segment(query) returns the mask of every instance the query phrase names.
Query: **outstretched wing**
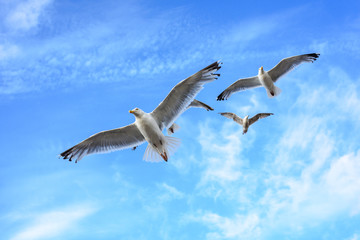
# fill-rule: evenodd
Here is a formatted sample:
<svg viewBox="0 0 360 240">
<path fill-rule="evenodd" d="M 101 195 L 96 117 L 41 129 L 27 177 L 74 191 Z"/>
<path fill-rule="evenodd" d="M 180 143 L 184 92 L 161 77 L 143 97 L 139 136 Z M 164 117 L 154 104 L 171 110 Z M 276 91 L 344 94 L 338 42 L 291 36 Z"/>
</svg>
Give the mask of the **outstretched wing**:
<svg viewBox="0 0 360 240">
<path fill-rule="evenodd" d="M 294 69 L 294 68 L 302 63 L 307 62 L 314 62 L 321 55 L 318 53 L 310 53 L 312 54 L 307 54 L 290 57 L 282 59 L 275 67 L 268 71 L 268 73 L 274 82 L 275 82 L 282 76 Z"/>
<path fill-rule="evenodd" d="M 100 153 L 123 149 L 137 146 L 143 143 L 145 140 L 143 136 L 140 132 L 135 123 L 123 127 L 111 130 L 99 132 L 100 133 L 95 134 L 60 154 L 60 156 L 71 161 L 75 158 L 75 162 L 79 161 L 82 158 L 87 155 L 95 153 Z"/>
<path fill-rule="evenodd" d="M 243 121 L 242 118 L 238 117 L 236 114 L 228 112 L 221 112 L 223 113 L 218 113 L 225 117 L 233 120 L 238 123 L 238 124 L 243 125 Z"/>
<path fill-rule="evenodd" d="M 271 115 L 273 115 L 273 113 L 260 113 L 258 114 L 253 117 L 249 119 L 249 125 L 251 125 L 257 121 L 257 120 L 267 117 Z"/>
<path fill-rule="evenodd" d="M 218 101 L 225 100 L 227 100 L 233 93 L 246 90 L 252 88 L 260 87 L 262 85 L 261 84 L 257 76 L 253 77 L 241 79 L 240 79 L 235 82 L 223 91 L 217 98 Z"/>
<path fill-rule="evenodd" d="M 208 110 L 212 111 L 215 110 L 208 105 L 202 102 L 195 99 L 194 99 L 187 108 L 194 107 L 207 109 L 205 110 L 210 111 Z"/>
<path fill-rule="evenodd" d="M 151 114 L 157 122 L 161 130 L 170 126 L 177 118 L 186 109 L 203 87 L 203 85 L 207 83 L 215 80 L 221 74 L 214 73 L 221 68 L 220 61 L 217 61 L 177 84 L 170 92 L 168 95 L 158 106 Z"/>
</svg>

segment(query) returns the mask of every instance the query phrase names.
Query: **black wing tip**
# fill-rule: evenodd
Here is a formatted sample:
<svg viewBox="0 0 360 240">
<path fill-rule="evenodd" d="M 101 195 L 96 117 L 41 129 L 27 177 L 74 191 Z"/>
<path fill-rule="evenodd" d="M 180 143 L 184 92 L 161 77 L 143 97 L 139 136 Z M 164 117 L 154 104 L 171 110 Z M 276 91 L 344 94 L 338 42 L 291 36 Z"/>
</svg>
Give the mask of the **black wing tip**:
<svg viewBox="0 0 360 240">
<path fill-rule="evenodd" d="M 320 53 L 309 53 L 311 54 L 307 54 L 307 56 L 312 58 L 312 62 L 316 61 L 317 59 L 320 55 Z"/>
<path fill-rule="evenodd" d="M 216 71 L 220 69 L 221 67 L 222 62 L 219 60 L 211 64 L 203 69 L 201 70 L 203 71 L 207 70 L 208 71 L 216 70 Z M 219 74 L 218 76 L 220 76 Z"/>
<path fill-rule="evenodd" d="M 223 92 L 217 97 L 217 101 L 221 101 L 226 100 L 229 98 L 225 95 L 228 95 L 224 92 Z"/>
<path fill-rule="evenodd" d="M 72 152 L 73 148 L 71 148 L 67 150 L 60 154 L 59 157 L 62 157 L 65 161 L 67 158 L 69 162 L 72 162 L 72 158 L 73 158 Z M 77 163 L 77 159 L 76 158 L 75 163 Z M 70 159 L 69 157 L 70 155 Z"/>
</svg>

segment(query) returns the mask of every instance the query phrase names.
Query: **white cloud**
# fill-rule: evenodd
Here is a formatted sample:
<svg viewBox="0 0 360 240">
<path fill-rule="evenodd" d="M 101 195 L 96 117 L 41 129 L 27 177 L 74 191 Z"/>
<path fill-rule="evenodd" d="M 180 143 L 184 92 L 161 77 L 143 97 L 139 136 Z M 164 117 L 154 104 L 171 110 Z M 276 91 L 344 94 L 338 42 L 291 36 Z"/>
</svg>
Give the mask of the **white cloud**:
<svg viewBox="0 0 360 240">
<path fill-rule="evenodd" d="M 13 58 L 17 56 L 20 52 L 20 50 L 18 46 L 9 44 L 2 44 L 4 45 L 0 45 L 0 61 L 10 59 L 8 58 Z"/>
<path fill-rule="evenodd" d="M 235 214 L 232 218 L 224 217 L 214 213 L 201 213 L 195 216 L 187 216 L 190 221 L 199 222 L 207 225 L 211 229 L 207 234 L 207 239 L 258 239 L 260 232 L 259 224 L 260 220 L 258 214 L 251 214 L 245 215 Z M 215 229 L 216 231 L 210 231 Z"/>
<path fill-rule="evenodd" d="M 23 1 L 18 4 L 17 5 L 14 10 L 9 13 L 6 19 L 7 25 L 8 23 L 9 28 L 16 30 L 22 30 L 26 31 L 37 26 L 39 23 L 39 18 L 48 5 L 53 1 L 51 0 L 26 0 L 28 1 Z"/>
<path fill-rule="evenodd" d="M 94 207 L 83 205 L 78 205 L 69 207 L 62 209 L 49 211 L 44 213 L 37 214 L 33 216 L 33 220 L 31 224 L 18 232 L 15 236 L 10 239 L 14 240 L 41 239 L 47 238 L 51 238 L 59 236 L 67 232 L 76 226 L 77 223 L 82 219 L 88 216 L 96 211 Z"/>
</svg>

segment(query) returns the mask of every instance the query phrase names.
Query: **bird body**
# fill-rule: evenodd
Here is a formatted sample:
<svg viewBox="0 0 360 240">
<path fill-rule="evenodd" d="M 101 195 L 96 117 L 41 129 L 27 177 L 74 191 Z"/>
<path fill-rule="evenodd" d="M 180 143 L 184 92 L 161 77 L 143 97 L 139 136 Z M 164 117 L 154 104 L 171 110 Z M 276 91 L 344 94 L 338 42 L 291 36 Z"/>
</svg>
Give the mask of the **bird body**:
<svg viewBox="0 0 360 240">
<path fill-rule="evenodd" d="M 278 95 L 281 91 L 278 87 L 274 85 L 274 82 L 270 75 L 269 75 L 267 71 L 264 71 L 263 67 L 260 67 L 258 72 L 258 76 L 257 76 L 262 86 L 265 88 L 268 95 L 271 98 Z"/>
<path fill-rule="evenodd" d="M 134 114 L 135 118 L 135 124 L 151 148 L 155 151 L 166 161 L 168 160 L 168 155 L 166 147 L 166 140 L 164 135 L 160 129 L 156 121 L 151 115 L 151 114 L 143 112 L 140 108 L 136 108 L 133 110 L 129 111 L 129 112 Z"/>
<path fill-rule="evenodd" d="M 249 123 L 249 118 L 248 120 L 249 116 L 250 115 L 248 115 L 244 117 L 242 127 L 243 125 L 243 134 L 246 134 L 248 130 L 250 124 Z"/>
</svg>

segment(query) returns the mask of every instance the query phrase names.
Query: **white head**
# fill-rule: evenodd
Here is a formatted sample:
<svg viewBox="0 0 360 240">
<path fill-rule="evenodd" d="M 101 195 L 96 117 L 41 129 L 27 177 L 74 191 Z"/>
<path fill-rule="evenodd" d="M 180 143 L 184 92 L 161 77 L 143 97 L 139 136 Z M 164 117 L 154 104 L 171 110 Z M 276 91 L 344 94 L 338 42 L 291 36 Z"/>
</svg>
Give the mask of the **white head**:
<svg viewBox="0 0 360 240">
<path fill-rule="evenodd" d="M 249 117 L 249 115 L 246 115 L 244 118 L 244 120 L 247 120 Z"/>
<path fill-rule="evenodd" d="M 264 70 L 262 65 L 259 69 L 258 74 L 264 74 Z"/>
<path fill-rule="evenodd" d="M 133 115 L 136 117 L 141 117 L 144 113 L 141 109 L 137 108 L 133 108 L 135 109 L 129 111 L 129 113 L 135 114 Z"/>
</svg>

